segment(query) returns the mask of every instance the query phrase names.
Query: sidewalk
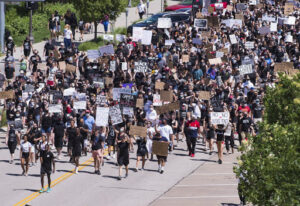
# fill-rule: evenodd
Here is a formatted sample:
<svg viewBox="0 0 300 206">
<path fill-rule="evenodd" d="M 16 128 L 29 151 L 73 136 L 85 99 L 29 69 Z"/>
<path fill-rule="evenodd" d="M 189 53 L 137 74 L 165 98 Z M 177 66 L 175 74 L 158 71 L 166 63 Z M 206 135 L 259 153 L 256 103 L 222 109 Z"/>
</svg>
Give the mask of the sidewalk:
<svg viewBox="0 0 300 206">
<path fill-rule="evenodd" d="M 161 0 L 154 0 L 150 2 L 149 7 L 149 15 L 161 12 Z M 129 8 L 128 17 L 128 26 L 132 24 L 135 21 L 139 19 L 139 16 L 137 12 L 137 7 L 131 7 L 133 8 Z M 117 19 L 115 23 L 115 29 L 121 27 L 125 27 L 126 25 L 126 16 L 124 11 Z M 46 60 L 43 56 L 42 57 L 43 53 L 44 46 L 46 42 L 42 41 L 43 42 L 35 43 L 33 44 L 33 48 L 38 50 L 42 60 Z M 17 47 L 15 53 L 14 51 L 14 56 L 17 62 L 20 59 L 23 54 L 22 47 Z M 101 36 L 101 34 L 104 34 L 104 28 L 102 24 L 99 24 L 97 29 L 98 33 L 98 36 Z M 84 37 L 84 41 L 89 41 L 93 39 L 94 37 L 94 33 L 90 34 L 85 34 Z M 177 4 L 180 2 L 178 1 L 172 0 L 168 0 L 168 5 L 172 5 Z M 78 31 L 75 36 L 76 38 L 75 42 L 79 44 L 83 42 L 78 41 L 80 33 L 79 35 Z M 1 56 L 3 57 L 0 57 L 0 63 L 4 63 L 5 56 Z M 59 42 L 63 42 L 63 38 L 60 36 Z M 0 64 L 0 69 L 2 70 L 4 66 L 3 64 Z M 111 23 L 109 27 L 109 32 L 111 32 Z M 146 14 L 144 17 L 146 18 Z M 18 70 L 18 65 L 17 68 Z"/>
<path fill-rule="evenodd" d="M 238 181 L 235 176 L 233 172 L 233 168 L 237 163 L 237 158 L 241 153 L 235 152 L 234 154 L 224 155 L 223 164 L 221 165 L 217 163 L 218 158 L 216 154 L 209 159 L 192 159 L 195 161 L 201 161 L 204 163 L 201 165 L 189 175 L 184 178 L 180 181 L 168 191 L 152 203 L 151 206 L 170 206 L 168 205 L 177 206 L 187 205 L 190 206 L 235 206 L 239 205 L 240 201 L 238 196 L 237 187 Z"/>
</svg>

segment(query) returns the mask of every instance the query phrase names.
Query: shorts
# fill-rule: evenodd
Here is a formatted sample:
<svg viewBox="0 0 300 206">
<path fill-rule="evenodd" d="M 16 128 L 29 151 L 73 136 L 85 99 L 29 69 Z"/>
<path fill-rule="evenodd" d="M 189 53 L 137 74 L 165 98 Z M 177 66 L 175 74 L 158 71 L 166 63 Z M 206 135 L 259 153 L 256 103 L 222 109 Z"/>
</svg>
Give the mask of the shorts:
<svg viewBox="0 0 300 206">
<path fill-rule="evenodd" d="M 29 152 L 22 152 L 22 158 L 27 160 L 29 157 Z"/>
<path fill-rule="evenodd" d="M 55 136 L 55 140 L 54 144 L 55 142 L 55 147 L 58 148 L 62 148 L 63 146 L 63 137 Z"/>
<path fill-rule="evenodd" d="M 115 146 L 115 139 L 107 139 L 106 141 L 108 146 Z"/>
<path fill-rule="evenodd" d="M 46 129 L 43 129 L 42 127 L 42 133 L 51 133 L 51 127 L 50 127 Z"/>
<path fill-rule="evenodd" d="M 93 150 L 92 153 L 93 158 L 97 159 L 95 158 L 101 158 L 103 155 L 103 149 L 99 149 L 97 150 Z"/>
<path fill-rule="evenodd" d="M 217 137 L 217 141 L 224 141 L 224 136 L 219 137 L 218 135 Z"/>
<path fill-rule="evenodd" d="M 47 170 L 44 168 L 42 166 L 40 171 L 41 175 L 46 175 L 44 174 L 50 175 L 51 174 L 51 170 Z"/>
<path fill-rule="evenodd" d="M 26 50 L 28 49 L 24 50 L 24 56 L 28 57 L 30 54 L 30 50 Z"/>
<path fill-rule="evenodd" d="M 17 142 L 15 141 L 11 142 L 11 141 L 8 142 L 8 146 L 10 153 L 10 154 L 14 154 L 17 144 Z"/>
<path fill-rule="evenodd" d="M 117 161 L 119 166 L 124 166 L 122 165 L 127 166 L 129 165 L 129 154 L 127 155 L 128 154 L 124 155 L 119 155 Z"/>
<path fill-rule="evenodd" d="M 165 161 L 167 160 L 167 156 L 164 156 L 156 155 L 157 157 L 157 159 L 161 159 Z"/>
</svg>

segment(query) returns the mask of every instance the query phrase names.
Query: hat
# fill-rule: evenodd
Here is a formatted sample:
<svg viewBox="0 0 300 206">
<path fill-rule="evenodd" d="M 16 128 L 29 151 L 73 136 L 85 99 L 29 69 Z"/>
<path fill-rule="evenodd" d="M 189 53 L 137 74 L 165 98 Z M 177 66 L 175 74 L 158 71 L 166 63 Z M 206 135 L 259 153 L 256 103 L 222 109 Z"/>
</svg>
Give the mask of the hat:
<svg viewBox="0 0 300 206">
<path fill-rule="evenodd" d="M 9 40 L 13 40 L 13 39 L 10 35 L 8 38 Z"/>
<path fill-rule="evenodd" d="M 86 113 L 90 113 L 90 110 L 86 110 Z"/>
</svg>

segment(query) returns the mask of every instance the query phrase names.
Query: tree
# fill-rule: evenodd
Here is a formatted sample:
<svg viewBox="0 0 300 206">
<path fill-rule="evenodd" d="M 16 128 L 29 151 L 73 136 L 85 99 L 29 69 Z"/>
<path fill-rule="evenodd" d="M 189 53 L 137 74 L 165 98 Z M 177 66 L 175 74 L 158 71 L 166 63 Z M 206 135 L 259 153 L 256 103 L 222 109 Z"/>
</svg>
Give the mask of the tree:
<svg viewBox="0 0 300 206">
<path fill-rule="evenodd" d="M 98 38 L 97 37 L 97 29 L 98 21 L 99 21 L 104 18 L 105 14 L 109 16 L 110 20 L 114 20 L 119 16 L 121 12 L 123 12 L 126 6 L 126 0 L 74 0 L 73 3 L 75 7 L 79 12 L 80 14 L 80 18 L 87 22 L 93 22 L 94 24 L 95 29 L 94 34 L 94 39 Z"/>
<path fill-rule="evenodd" d="M 249 139 L 248 146 L 243 148 L 244 153 L 240 156 L 239 166 L 234 169 L 240 180 L 239 188 L 241 193 L 245 196 L 247 201 L 257 205 L 265 206 L 266 205 L 300 205 L 300 180 L 299 176 L 300 172 L 300 154 L 299 156 L 300 147 L 300 74 L 292 78 L 284 76 L 280 76 L 280 80 L 275 89 L 268 89 L 264 101 L 266 107 L 264 121 L 260 126 L 258 135 Z"/>
</svg>

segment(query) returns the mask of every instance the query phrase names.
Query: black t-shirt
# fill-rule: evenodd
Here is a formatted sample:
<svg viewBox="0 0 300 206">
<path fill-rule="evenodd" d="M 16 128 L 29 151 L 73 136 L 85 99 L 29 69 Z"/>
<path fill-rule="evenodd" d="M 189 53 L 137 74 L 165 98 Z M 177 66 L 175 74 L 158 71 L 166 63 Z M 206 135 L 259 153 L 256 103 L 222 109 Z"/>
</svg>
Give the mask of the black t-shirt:
<svg viewBox="0 0 300 206">
<path fill-rule="evenodd" d="M 24 50 L 30 50 L 31 48 L 30 41 L 25 40 L 23 44 L 23 46 Z"/>
<path fill-rule="evenodd" d="M 7 49 L 8 50 L 12 51 L 15 45 L 13 41 L 8 41 L 6 45 Z"/>
<path fill-rule="evenodd" d="M 45 56 L 49 56 L 49 52 L 50 50 L 54 50 L 54 46 L 51 44 L 47 42 L 44 47 L 45 52 Z"/>
<path fill-rule="evenodd" d="M 252 123 L 252 122 L 251 118 L 247 117 L 243 117 L 241 120 L 241 130 L 244 132 L 249 132 L 250 127 Z"/>
<path fill-rule="evenodd" d="M 8 141 L 11 142 L 17 142 L 17 137 L 15 129 L 10 129 L 9 132 Z"/>
<path fill-rule="evenodd" d="M 69 143 L 73 144 L 72 143 L 73 139 L 77 136 L 77 129 L 74 127 L 75 128 L 69 127 L 66 132 L 68 137 Z"/>
<path fill-rule="evenodd" d="M 263 107 L 260 105 L 254 105 L 253 113 L 253 117 L 256 118 L 262 118 Z"/>
<path fill-rule="evenodd" d="M 43 153 L 41 154 L 43 154 L 42 157 L 42 165 L 41 165 L 43 169 L 47 171 L 51 171 L 52 169 L 52 164 L 54 160 L 54 156 L 52 152 L 50 150 L 49 152 L 47 151 Z"/>
<path fill-rule="evenodd" d="M 65 127 L 63 123 L 64 122 L 58 123 L 54 125 L 54 131 L 53 129 L 55 136 L 59 137 L 63 137 L 64 135 L 64 131 Z"/>
<path fill-rule="evenodd" d="M 5 67 L 5 74 L 7 79 L 12 79 L 13 77 L 14 71 L 15 73 L 15 68 L 13 68 Z"/>
</svg>

